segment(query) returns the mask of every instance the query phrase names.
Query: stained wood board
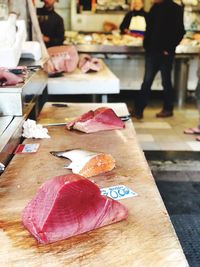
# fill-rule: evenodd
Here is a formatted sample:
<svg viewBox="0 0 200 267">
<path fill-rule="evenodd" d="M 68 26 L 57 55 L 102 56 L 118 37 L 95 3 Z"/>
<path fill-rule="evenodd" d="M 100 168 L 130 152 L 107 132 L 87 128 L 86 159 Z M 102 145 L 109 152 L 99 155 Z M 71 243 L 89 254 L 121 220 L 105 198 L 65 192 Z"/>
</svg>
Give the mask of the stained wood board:
<svg viewBox="0 0 200 267">
<path fill-rule="evenodd" d="M 132 122 L 128 120 L 125 129 L 87 134 L 75 131 L 67 131 L 64 126 L 52 126 L 48 127 L 50 139 L 36 140 L 30 139 L 24 142 L 29 143 L 40 143 L 40 147 L 37 153 L 28 155 L 21 154 L 15 155 L 13 159 L 0 179 L 0 266 L 24 266 L 28 267 L 43 266 L 97 267 L 104 266 L 124 266 L 128 267 L 137 266 L 182 267 L 188 265 L 174 230 L 143 153 L 139 146 Z M 126 220 L 107 226 L 61 241 L 47 245 L 38 244 L 23 226 L 21 220 L 21 211 L 32 198 L 41 184 L 48 179 L 54 176 L 72 172 L 62 167 L 69 161 L 50 155 L 50 151 L 63 150 L 77 148 L 111 153 L 116 160 L 116 167 L 113 171 L 91 178 L 100 188 L 124 184 L 139 194 L 135 197 L 119 201 L 128 208 L 129 215 Z M 99 105 L 83 104 L 69 104 L 68 109 L 52 107 L 50 103 L 46 103 L 39 118 L 40 122 L 47 117 L 56 118 L 72 117 Z M 113 108 L 122 114 L 128 112 L 125 104 L 112 104 Z"/>
</svg>

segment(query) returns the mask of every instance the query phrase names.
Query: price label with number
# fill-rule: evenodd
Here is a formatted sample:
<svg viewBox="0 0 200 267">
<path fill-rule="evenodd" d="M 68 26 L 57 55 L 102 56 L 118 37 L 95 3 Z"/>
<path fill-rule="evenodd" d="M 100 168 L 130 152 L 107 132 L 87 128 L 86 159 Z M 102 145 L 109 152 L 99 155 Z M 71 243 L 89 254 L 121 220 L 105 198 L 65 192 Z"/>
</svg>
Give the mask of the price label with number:
<svg viewBox="0 0 200 267">
<path fill-rule="evenodd" d="M 39 148 L 39 144 L 38 143 L 36 144 L 19 144 L 16 150 L 15 151 L 16 154 L 21 153 L 33 153 L 37 152 L 38 148 Z"/>
<path fill-rule="evenodd" d="M 104 188 L 101 189 L 101 194 L 109 197 L 115 200 L 118 200 L 131 197 L 137 196 L 138 194 L 126 186 L 122 185 L 118 185 L 116 186 L 115 186 Z"/>
</svg>

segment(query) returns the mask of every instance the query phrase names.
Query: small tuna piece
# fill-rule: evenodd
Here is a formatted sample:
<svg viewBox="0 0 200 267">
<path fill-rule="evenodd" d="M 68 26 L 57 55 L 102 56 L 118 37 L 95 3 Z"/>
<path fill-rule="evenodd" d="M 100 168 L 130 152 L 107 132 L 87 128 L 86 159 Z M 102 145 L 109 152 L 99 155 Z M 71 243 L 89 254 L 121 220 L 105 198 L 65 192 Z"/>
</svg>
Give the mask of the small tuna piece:
<svg viewBox="0 0 200 267">
<path fill-rule="evenodd" d="M 102 68 L 102 66 L 101 61 L 97 58 L 93 58 L 89 55 L 87 54 L 83 54 L 79 57 L 79 61 L 78 66 L 81 70 L 83 73 L 92 72 L 97 72 L 101 70 Z"/>
<path fill-rule="evenodd" d="M 69 174 L 68 175 L 56 176 L 46 182 L 41 186 L 33 199 L 28 204 L 23 211 L 22 216 L 22 221 L 24 225 L 28 230 L 36 239 L 40 243 L 47 244 L 68 238 L 107 225 L 126 219 L 128 215 L 128 211 L 123 205 L 116 201 L 101 195 L 100 190 L 93 182 L 79 175 Z"/>
<path fill-rule="evenodd" d="M 115 159 L 109 154 L 90 151 L 87 151 L 79 149 L 76 149 L 72 150 L 53 152 L 49 152 L 55 156 L 62 157 L 70 159 L 73 162 L 65 168 L 72 169 L 73 173 L 82 175 L 85 177 L 90 177 L 98 175 L 105 172 L 111 171 L 115 166 Z"/>
<path fill-rule="evenodd" d="M 91 60 L 93 58 L 89 55 L 87 54 L 83 54 L 79 56 L 79 60 L 78 67 L 81 69 L 86 62 Z"/>
<path fill-rule="evenodd" d="M 81 116 L 74 120 L 74 121 L 67 123 L 66 128 L 70 130 L 74 129 L 87 133 L 91 133 L 100 131 L 117 129 L 121 129 L 125 127 L 125 125 L 122 121 L 115 113 L 111 108 L 103 107 L 102 107 L 92 111 L 91 109 L 89 112 L 85 113 Z"/>
</svg>

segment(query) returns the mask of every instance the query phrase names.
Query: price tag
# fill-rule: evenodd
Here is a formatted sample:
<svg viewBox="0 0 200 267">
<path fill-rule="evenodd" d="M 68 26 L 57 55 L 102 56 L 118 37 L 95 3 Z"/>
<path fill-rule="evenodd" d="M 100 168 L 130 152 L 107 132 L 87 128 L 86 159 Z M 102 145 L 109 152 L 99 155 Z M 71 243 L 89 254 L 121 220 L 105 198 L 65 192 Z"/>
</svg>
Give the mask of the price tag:
<svg viewBox="0 0 200 267">
<path fill-rule="evenodd" d="M 37 152 L 38 149 L 40 144 L 22 144 L 18 145 L 18 146 L 16 150 L 15 149 L 15 154 L 20 153 L 33 153 Z"/>
<path fill-rule="evenodd" d="M 129 188 L 123 185 L 119 185 L 110 187 L 104 188 L 99 190 L 101 190 L 101 194 L 109 197 L 115 200 L 125 199 L 126 198 L 133 197 L 138 195 L 137 193 L 133 191 Z"/>
</svg>

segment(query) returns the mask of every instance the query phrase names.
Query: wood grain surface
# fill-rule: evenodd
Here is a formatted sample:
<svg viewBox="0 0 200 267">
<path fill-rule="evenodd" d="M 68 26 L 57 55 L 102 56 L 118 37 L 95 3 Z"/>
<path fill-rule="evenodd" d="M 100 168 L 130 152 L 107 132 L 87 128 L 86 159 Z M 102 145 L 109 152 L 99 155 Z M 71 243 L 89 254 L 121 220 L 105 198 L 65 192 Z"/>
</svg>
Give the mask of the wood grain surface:
<svg viewBox="0 0 200 267">
<path fill-rule="evenodd" d="M 15 155 L 4 173 L 0 178 L 0 266 L 35 267 L 43 266 L 98 267 L 102 266 L 145 267 L 182 267 L 188 265 L 165 208 L 143 153 L 138 145 L 138 143 L 132 123 L 129 119 L 126 123 L 126 128 L 122 130 L 107 131 L 90 134 L 86 134 L 75 131 L 67 131 L 64 126 L 52 126 L 48 127 L 50 139 L 37 140 L 29 139 L 24 143 L 40 143 L 40 147 L 37 153 L 28 155 L 22 154 Z M 47 245 L 38 244 L 23 226 L 21 220 L 21 211 L 32 198 L 41 184 L 48 179 L 54 176 L 71 172 L 63 167 L 69 160 L 54 157 L 48 152 L 77 148 L 111 153 L 116 160 L 116 167 L 113 171 L 91 178 L 100 188 L 124 184 L 139 194 L 137 196 L 119 201 L 129 209 L 129 215 L 126 220 L 107 226 L 61 241 Z M 60 120 L 78 115 L 92 108 L 97 107 L 97 104 L 75 104 L 70 103 L 68 108 L 52 107 L 51 103 L 46 103 L 38 120 L 41 122 L 47 118 Z M 128 111 L 124 104 L 110 104 L 118 114 L 125 115 Z"/>
</svg>

